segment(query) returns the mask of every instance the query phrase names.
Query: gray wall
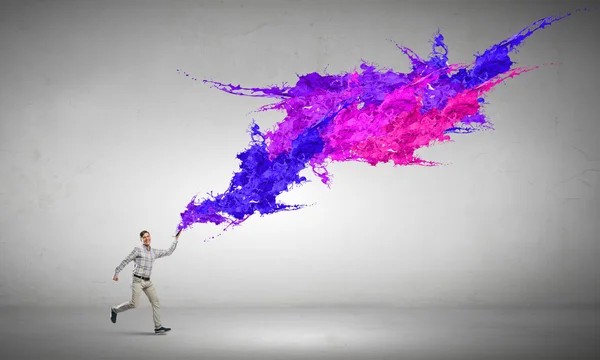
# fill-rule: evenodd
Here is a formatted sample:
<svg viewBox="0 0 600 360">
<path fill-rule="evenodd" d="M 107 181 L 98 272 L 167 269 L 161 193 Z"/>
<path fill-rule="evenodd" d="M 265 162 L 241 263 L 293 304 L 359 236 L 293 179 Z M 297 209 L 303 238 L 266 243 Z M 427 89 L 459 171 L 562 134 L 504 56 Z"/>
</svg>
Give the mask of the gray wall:
<svg viewBox="0 0 600 360">
<path fill-rule="evenodd" d="M 386 39 L 391 39 L 427 57 L 432 34 L 440 27 L 449 45 L 451 62 L 472 61 L 472 54 L 510 36 L 537 19 L 576 9 L 586 3 L 502 2 L 252 1 L 202 1 L 3 1 L 0 10 L 0 171 L 0 304 L 102 306 L 127 300 L 132 263 L 124 270 L 118 283 L 111 281 L 113 269 L 138 242 L 141 229 L 151 231 L 154 247 L 167 248 L 182 210 L 195 193 L 223 192 L 239 163 L 234 156 L 248 145 L 247 127 L 253 116 L 264 130 L 283 120 L 283 113 L 247 114 L 270 100 L 231 96 L 177 73 L 178 67 L 196 77 L 253 86 L 295 81 L 296 75 L 326 69 L 331 73 L 353 69 L 363 59 L 408 72 L 408 60 Z M 598 302 L 600 184 L 600 125 L 597 114 L 597 11 L 568 18 L 532 36 L 514 59 L 522 66 L 562 61 L 562 66 L 543 67 L 500 85 L 488 98 L 486 110 L 497 130 L 453 137 L 454 142 L 419 151 L 426 159 L 452 163 L 436 168 L 344 163 L 330 166 L 335 179 L 330 190 L 307 171 L 313 182 L 280 197 L 290 203 L 318 203 L 304 210 L 254 218 L 210 243 L 202 241 L 221 232 L 217 226 L 202 224 L 183 234 L 175 254 L 156 263 L 153 278 L 164 306 L 338 304 L 443 305 L 584 305 Z"/>
</svg>

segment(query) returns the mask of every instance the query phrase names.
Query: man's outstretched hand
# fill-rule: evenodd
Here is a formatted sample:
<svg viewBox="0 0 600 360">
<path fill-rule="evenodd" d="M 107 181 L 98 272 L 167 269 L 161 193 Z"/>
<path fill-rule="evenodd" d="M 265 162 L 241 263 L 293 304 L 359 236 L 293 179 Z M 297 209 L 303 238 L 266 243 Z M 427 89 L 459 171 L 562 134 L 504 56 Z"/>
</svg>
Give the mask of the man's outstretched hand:
<svg viewBox="0 0 600 360">
<path fill-rule="evenodd" d="M 113 278 L 114 281 L 118 281 L 118 277 L 116 274 Z"/>
</svg>

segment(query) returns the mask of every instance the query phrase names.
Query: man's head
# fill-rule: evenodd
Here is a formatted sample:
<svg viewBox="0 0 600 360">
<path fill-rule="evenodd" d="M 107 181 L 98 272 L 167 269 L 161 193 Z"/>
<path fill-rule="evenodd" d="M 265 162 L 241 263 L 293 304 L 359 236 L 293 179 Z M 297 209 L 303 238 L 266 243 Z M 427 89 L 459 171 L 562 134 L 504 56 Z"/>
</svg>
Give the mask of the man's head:
<svg viewBox="0 0 600 360">
<path fill-rule="evenodd" d="M 151 237 L 149 232 L 145 230 L 143 230 L 140 234 L 140 239 L 145 246 L 150 246 L 151 241 Z"/>
</svg>

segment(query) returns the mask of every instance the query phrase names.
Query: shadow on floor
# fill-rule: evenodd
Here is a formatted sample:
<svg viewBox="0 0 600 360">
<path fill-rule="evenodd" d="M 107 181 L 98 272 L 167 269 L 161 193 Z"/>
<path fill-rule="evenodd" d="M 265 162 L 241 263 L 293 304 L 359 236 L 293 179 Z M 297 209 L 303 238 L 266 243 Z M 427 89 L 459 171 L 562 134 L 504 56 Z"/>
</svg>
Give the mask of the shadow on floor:
<svg viewBox="0 0 600 360">
<path fill-rule="evenodd" d="M 121 334 L 126 335 L 150 335 L 155 336 L 166 335 L 168 334 L 156 334 L 153 332 L 132 331 L 126 331 L 124 332 L 120 332 Z"/>
</svg>

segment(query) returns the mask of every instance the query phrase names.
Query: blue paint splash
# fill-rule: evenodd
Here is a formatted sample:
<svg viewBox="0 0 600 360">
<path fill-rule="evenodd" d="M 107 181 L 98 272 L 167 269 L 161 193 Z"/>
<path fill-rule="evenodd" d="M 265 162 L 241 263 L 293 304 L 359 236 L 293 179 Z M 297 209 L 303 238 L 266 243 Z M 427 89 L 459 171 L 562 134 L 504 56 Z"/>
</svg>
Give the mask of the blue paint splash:
<svg viewBox="0 0 600 360">
<path fill-rule="evenodd" d="M 361 64 L 360 71 L 348 72 L 335 75 L 312 73 L 300 76 L 294 86 L 247 87 L 204 80 L 222 91 L 237 95 L 278 99 L 277 103 L 263 107 L 261 111 L 284 110 L 288 116 L 272 130 L 262 134 L 258 125 L 253 121 L 248 130 L 251 140 L 248 148 L 237 155 L 241 163 L 239 171 L 234 174 L 226 191 L 216 196 L 210 193 L 204 198 L 193 197 L 183 213 L 177 231 L 184 230 L 196 223 L 226 224 L 225 230 L 231 226 L 237 226 L 256 213 L 263 215 L 301 209 L 307 205 L 288 205 L 277 201 L 277 196 L 309 181 L 299 173 L 310 165 L 314 173 L 328 186 L 331 179 L 326 167 L 329 162 L 360 161 L 375 165 L 392 161 L 395 165 L 422 165 L 433 166 L 437 163 L 422 160 L 414 155 L 416 150 L 436 142 L 450 141 L 449 133 L 468 133 L 491 128 L 490 123 L 482 111 L 486 94 L 497 84 L 539 67 L 513 68 L 514 63 L 509 56 L 534 33 L 572 14 L 568 12 L 565 16 L 548 17 L 538 20 L 511 37 L 491 46 L 481 54 L 477 53 L 472 64 L 448 64 L 448 48 L 441 33 L 434 34 L 431 54 L 427 60 L 421 58 L 410 49 L 396 45 L 410 60 L 412 71 L 406 74 L 390 70 L 381 70 L 365 62 Z"/>
</svg>

